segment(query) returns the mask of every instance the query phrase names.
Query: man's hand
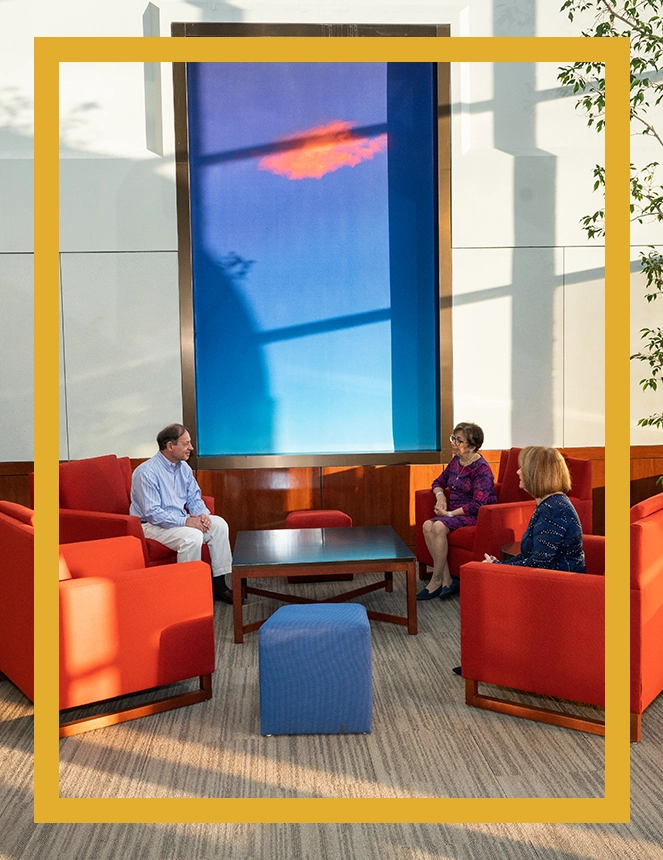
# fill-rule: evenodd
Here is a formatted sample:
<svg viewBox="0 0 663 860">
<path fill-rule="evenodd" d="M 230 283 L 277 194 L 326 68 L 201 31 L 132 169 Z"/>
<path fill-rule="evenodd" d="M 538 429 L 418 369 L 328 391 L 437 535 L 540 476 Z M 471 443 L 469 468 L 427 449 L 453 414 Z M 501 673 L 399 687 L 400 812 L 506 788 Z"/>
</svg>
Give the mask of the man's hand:
<svg viewBox="0 0 663 860">
<path fill-rule="evenodd" d="M 199 517 L 202 524 L 203 528 L 202 527 L 203 532 L 207 532 L 211 526 L 212 522 L 210 518 L 207 514 L 200 514 Z"/>
<path fill-rule="evenodd" d="M 196 516 L 189 516 L 185 522 L 185 526 L 198 529 L 204 533 L 208 531 L 211 525 L 211 520 L 207 514 L 203 514 Z"/>
</svg>

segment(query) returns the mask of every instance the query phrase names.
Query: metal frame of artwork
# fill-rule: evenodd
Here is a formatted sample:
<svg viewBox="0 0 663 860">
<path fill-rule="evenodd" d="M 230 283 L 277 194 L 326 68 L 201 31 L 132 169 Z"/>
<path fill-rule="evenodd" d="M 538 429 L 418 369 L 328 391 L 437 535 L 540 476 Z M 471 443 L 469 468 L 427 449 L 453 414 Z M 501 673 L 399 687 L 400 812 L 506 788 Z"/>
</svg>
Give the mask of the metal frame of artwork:
<svg viewBox="0 0 663 860">
<path fill-rule="evenodd" d="M 451 142 L 450 67 L 448 63 L 437 63 L 437 212 L 438 234 L 437 240 L 438 344 L 438 448 L 434 450 L 390 453 L 279 454 L 220 456 L 198 456 L 195 451 L 190 462 L 194 468 L 260 468 L 371 465 L 444 462 L 451 457 L 448 438 L 453 428 L 453 389 L 451 267 Z M 186 63 L 173 63 L 178 240 L 183 411 L 184 422 L 191 431 L 194 442 L 198 442 L 195 365 L 192 247 Z M 393 37 L 422 36 L 449 37 L 449 25 L 365 25 L 172 23 L 172 37 L 266 37 L 285 36 L 308 37 Z"/>
</svg>

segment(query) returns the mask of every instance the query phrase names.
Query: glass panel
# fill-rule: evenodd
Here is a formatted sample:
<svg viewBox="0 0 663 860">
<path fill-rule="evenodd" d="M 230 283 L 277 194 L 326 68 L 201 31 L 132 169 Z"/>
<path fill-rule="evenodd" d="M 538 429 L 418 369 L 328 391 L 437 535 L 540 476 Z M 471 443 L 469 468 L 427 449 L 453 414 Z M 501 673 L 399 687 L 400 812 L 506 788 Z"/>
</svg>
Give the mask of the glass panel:
<svg viewBox="0 0 663 860">
<path fill-rule="evenodd" d="M 432 64 L 317 63 L 189 64 L 188 97 L 198 455 L 370 453 L 434 450 L 438 448 L 436 152 L 435 79 Z"/>
</svg>

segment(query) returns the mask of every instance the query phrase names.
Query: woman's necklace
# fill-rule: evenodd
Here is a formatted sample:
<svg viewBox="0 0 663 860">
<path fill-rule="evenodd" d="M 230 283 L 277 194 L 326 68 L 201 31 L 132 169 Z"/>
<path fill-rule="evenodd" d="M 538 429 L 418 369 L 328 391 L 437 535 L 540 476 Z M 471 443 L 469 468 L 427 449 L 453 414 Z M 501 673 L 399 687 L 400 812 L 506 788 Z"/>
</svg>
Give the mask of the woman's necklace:
<svg viewBox="0 0 663 860">
<path fill-rule="evenodd" d="M 452 485 L 452 489 L 458 489 L 457 481 L 461 478 L 465 469 L 480 456 L 478 452 L 474 452 L 466 463 L 463 463 L 462 459 L 460 455 L 458 456 L 458 460 L 461 467 L 456 476 L 456 482 Z"/>
</svg>

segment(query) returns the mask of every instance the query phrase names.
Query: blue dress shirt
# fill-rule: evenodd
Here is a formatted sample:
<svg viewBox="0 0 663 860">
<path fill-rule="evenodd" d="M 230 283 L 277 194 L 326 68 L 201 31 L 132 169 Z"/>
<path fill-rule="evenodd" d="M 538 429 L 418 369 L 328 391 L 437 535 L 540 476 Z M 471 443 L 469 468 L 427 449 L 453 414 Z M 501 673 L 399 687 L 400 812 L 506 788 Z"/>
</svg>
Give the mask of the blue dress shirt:
<svg viewBox="0 0 663 860">
<path fill-rule="evenodd" d="M 153 457 L 141 464 L 134 470 L 132 478 L 130 514 L 138 517 L 144 522 L 167 529 L 184 526 L 188 517 L 210 512 L 202 500 L 201 492 L 190 466 L 184 460 L 172 464 L 161 452 L 157 452 Z"/>
</svg>

